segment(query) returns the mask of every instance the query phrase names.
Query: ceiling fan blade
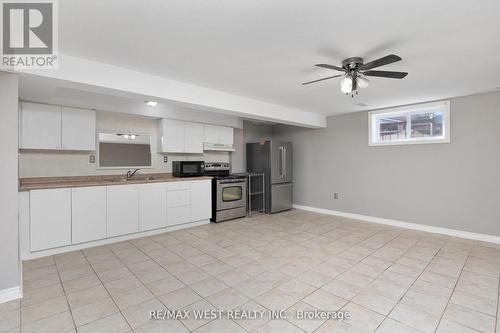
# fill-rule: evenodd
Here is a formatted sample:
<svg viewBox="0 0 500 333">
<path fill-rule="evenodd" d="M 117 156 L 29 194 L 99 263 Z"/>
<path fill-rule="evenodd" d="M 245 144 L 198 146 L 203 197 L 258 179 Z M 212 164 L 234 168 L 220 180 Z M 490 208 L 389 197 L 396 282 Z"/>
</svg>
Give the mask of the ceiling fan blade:
<svg viewBox="0 0 500 333">
<path fill-rule="evenodd" d="M 402 60 L 399 56 L 392 54 L 382 58 L 366 63 L 359 67 L 359 70 L 367 70 L 378 67 L 393 63 Z"/>
<path fill-rule="evenodd" d="M 339 71 L 341 71 L 345 72 L 346 70 L 340 67 L 335 66 L 326 64 L 316 64 L 315 66 L 324 68 L 331 69 Z"/>
<path fill-rule="evenodd" d="M 407 76 L 409 74 L 406 72 L 386 71 L 378 71 L 374 70 L 376 71 L 367 71 L 362 73 L 363 75 L 368 76 L 382 77 L 386 78 L 401 79 Z"/>
<path fill-rule="evenodd" d="M 320 79 L 307 82 L 301 84 L 304 85 L 305 85 L 321 81 L 326 80 L 333 78 L 340 77 L 344 75 L 337 75 L 333 76 Z"/>
</svg>

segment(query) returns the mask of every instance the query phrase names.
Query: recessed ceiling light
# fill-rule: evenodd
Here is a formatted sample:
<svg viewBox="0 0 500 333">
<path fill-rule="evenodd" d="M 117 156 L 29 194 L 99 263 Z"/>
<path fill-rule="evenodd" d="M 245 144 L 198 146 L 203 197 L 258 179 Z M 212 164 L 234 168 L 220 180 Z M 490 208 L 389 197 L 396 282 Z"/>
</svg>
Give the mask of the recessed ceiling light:
<svg viewBox="0 0 500 333">
<path fill-rule="evenodd" d="M 158 103 L 154 101 L 146 101 L 146 104 L 151 107 L 153 107 L 157 105 Z"/>
</svg>

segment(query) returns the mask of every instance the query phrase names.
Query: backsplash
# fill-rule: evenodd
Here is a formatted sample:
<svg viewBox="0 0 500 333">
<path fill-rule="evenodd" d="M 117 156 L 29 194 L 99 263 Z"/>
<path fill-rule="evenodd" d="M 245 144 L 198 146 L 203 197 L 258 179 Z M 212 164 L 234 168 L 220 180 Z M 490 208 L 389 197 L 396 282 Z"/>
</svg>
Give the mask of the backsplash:
<svg viewBox="0 0 500 333">
<path fill-rule="evenodd" d="M 125 173 L 126 169 L 97 170 L 97 163 L 89 163 L 90 155 L 96 154 L 93 152 L 72 152 L 30 151 L 21 151 L 19 154 L 19 178 L 38 177 L 65 176 L 104 175 Z M 168 163 L 163 162 L 165 154 L 156 154 L 156 138 L 157 124 L 156 119 L 122 114 L 110 112 L 97 112 L 96 119 L 96 124 L 97 132 L 124 132 L 152 135 L 153 168 L 140 170 L 145 173 L 171 172 L 172 164 L 172 160 L 202 160 L 208 162 L 230 162 L 230 153 L 226 152 L 207 152 L 203 154 L 167 154 L 168 158 Z"/>
</svg>

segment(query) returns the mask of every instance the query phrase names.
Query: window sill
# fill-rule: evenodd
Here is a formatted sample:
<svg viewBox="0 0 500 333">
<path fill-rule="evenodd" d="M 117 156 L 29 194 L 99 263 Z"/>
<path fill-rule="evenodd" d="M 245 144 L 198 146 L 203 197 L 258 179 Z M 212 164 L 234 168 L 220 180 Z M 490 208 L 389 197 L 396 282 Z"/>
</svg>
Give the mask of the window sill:
<svg viewBox="0 0 500 333">
<path fill-rule="evenodd" d="M 431 144 L 435 144 L 450 143 L 450 139 L 449 138 L 447 139 L 423 140 L 410 140 L 404 141 L 384 142 L 369 142 L 369 146 L 389 146 L 400 145 Z"/>
</svg>

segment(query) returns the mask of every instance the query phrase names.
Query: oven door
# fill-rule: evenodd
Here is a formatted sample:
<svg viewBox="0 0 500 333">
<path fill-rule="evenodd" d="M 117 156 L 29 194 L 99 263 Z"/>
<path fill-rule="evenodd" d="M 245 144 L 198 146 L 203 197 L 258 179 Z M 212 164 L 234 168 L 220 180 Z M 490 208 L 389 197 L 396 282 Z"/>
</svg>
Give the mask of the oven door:
<svg viewBox="0 0 500 333">
<path fill-rule="evenodd" d="M 236 180 L 232 179 L 230 180 L 217 180 L 217 211 L 235 208 L 242 207 L 246 207 L 247 184 L 245 180 Z"/>
</svg>

